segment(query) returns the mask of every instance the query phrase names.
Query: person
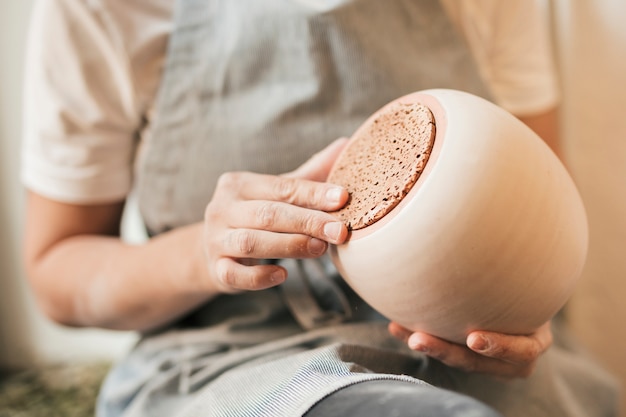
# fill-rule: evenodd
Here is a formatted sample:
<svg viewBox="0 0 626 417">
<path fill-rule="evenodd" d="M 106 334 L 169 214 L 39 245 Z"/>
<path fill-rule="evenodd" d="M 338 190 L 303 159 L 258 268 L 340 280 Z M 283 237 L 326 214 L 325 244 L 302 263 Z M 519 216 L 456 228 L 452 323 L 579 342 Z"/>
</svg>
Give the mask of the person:
<svg viewBox="0 0 626 417">
<path fill-rule="evenodd" d="M 344 243 L 348 230 L 331 215 L 349 199 L 346 190 L 325 182 L 330 166 L 354 129 L 383 104 L 410 92 L 433 87 L 457 88 L 492 99 L 533 127 L 558 153 L 555 124 L 558 93 L 538 2 L 365 0 L 168 1 L 57 0 L 37 2 L 31 25 L 25 93 L 26 114 L 22 178 L 28 191 L 24 248 L 26 270 L 40 307 L 51 319 L 63 324 L 139 331 L 141 341 L 112 370 L 100 392 L 98 416 L 309 416 L 356 415 L 605 416 L 614 413 L 615 394 L 610 379 L 581 354 L 553 345 L 551 323 L 526 336 L 473 331 L 464 347 L 388 322 L 364 303 L 337 275 L 325 255 L 328 245 Z M 149 238 L 142 244 L 128 244 L 118 235 L 125 207 L 134 195 Z"/>
</svg>

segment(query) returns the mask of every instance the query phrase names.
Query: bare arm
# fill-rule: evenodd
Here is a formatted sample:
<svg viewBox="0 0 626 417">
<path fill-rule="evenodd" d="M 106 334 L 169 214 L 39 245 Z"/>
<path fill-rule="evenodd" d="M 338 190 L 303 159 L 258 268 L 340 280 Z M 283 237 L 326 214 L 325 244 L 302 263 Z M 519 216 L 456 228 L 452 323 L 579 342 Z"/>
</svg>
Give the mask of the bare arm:
<svg viewBox="0 0 626 417">
<path fill-rule="evenodd" d="M 291 174 L 282 177 L 249 173 L 230 173 L 223 176 L 206 210 L 204 222 L 176 229 L 158 236 L 141 246 L 126 245 L 118 236 L 123 202 L 88 206 L 60 203 L 30 192 L 28 197 L 24 249 L 27 272 L 38 301 L 44 311 L 54 320 L 67 325 L 139 330 L 150 329 L 171 321 L 218 294 L 267 288 L 281 283 L 287 278 L 283 267 L 247 262 L 251 259 L 318 257 L 326 251 L 328 242 L 342 243 L 348 235 L 345 226 L 325 211 L 335 211 L 348 201 L 347 191 L 323 182 L 329 169 L 345 142 L 337 141 Z"/>
<path fill-rule="evenodd" d="M 519 116 L 518 118 L 537 133 L 550 147 L 561 160 L 563 160 L 562 150 L 560 142 L 560 136 L 558 126 L 558 111 L 556 107 L 541 113 L 533 115 Z"/>
<path fill-rule="evenodd" d="M 200 240 L 202 225 L 195 225 L 168 233 L 140 246 L 127 245 L 119 239 L 118 233 L 123 203 L 117 203 L 89 206 L 65 204 L 50 200 L 33 193 L 29 193 L 27 206 L 25 238 L 25 262 L 30 281 L 42 308 L 52 319 L 67 325 L 80 326 L 94 326 L 121 329 L 146 329 L 169 321 L 216 294 L 216 290 L 206 283 L 194 282 L 193 277 L 201 273 L 202 255 Z"/>
</svg>

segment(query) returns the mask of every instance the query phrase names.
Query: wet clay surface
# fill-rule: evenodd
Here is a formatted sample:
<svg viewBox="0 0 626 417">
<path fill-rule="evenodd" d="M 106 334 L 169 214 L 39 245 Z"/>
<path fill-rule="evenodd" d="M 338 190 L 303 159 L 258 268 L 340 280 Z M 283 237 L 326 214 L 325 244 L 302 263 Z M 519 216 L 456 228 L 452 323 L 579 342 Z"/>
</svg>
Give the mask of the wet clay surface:
<svg viewBox="0 0 626 417">
<path fill-rule="evenodd" d="M 395 103 L 385 108 L 363 126 L 353 137 L 348 147 L 336 162 L 328 178 L 328 182 L 341 185 L 349 191 L 350 199 L 344 208 L 334 213 L 338 217 L 352 230 L 362 229 L 378 221 L 392 210 L 410 190 L 421 174 L 427 162 L 433 147 L 435 135 L 435 125 L 433 115 L 425 105 L 418 103 L 409 104 Z"/>
</svg>

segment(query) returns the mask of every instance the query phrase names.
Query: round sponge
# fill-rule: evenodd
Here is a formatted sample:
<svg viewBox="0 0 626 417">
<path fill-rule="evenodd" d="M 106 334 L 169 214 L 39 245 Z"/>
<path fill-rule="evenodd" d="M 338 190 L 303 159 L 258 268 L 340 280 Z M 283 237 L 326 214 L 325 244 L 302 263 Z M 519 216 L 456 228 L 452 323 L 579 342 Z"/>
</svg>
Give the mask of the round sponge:
<svg viewBox="0 0 626 417">
<path fill-rule="evenodd" d="M 334 213 L 348 226 L 349 230 L 358 230 L 371 225 L 389 213 L 411 189 L 418 179 L 426 165 L 434 144 L 436 128 L 433 115 L 427 107 L 420 103 L 403 104 L 395 102 L 383 108 L 369 119 L 355 132 L 346 148 L 334 164 L 327 181 L 345 187 L 351 196 L 348 202 L 341 210 Z"/>
</svg>

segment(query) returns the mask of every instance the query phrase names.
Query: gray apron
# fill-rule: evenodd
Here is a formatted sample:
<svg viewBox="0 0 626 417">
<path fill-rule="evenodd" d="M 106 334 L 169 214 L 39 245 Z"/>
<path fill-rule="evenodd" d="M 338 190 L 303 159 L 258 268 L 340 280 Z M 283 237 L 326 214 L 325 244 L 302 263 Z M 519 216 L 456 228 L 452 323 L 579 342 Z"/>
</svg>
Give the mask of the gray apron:
<svg viewBox="0 0 626 417">
<path fill-rule="evenodd" d="M 169 42 L 166 66 L 156 105 L 150 141 L 145 145 L 138 170 L 137 187 L 141 214 L 151 235 L 201 220 L 220 173 L 238 170 L 277 174 L 292 170 L 339 136 L 349 136 L 373 112 L 393 99 L 417 90 L 439 87 L 454 88 L 488 96 L 466 45 L 452 26 L 437 0 L 178 0 L 175 10 L 175 28 Z M 509 416 L 605 416 L 613 404 L 612 391 L 601 390 L 605 398 L 596 397 L 598 386 L 605 387 L 603 375 L 598 376 L 575 357 L 562 373 L 563 356 L 554 350 L 543 357 L 540 369 L 531 379 L 510 384 L 453 370 L 414 352 L 388 334 L 385 321 L 347 287 L 327 260 L 281 260 L 290 273 L 287 284 L 264 291 L 220 296 L 171 327 L 144 337 L 138 345 L 110 374 L 100 395 L 98 416 L 301 416 L 323 397 L 347 385 L 374 379 L 398 379 L 419 384 L 428 383 L 466 392 L 490 404 Z M 571 391 L 571 385 L 587 389 L 587 396 Z"/>
</svg>

